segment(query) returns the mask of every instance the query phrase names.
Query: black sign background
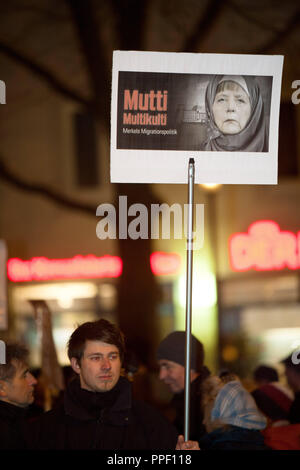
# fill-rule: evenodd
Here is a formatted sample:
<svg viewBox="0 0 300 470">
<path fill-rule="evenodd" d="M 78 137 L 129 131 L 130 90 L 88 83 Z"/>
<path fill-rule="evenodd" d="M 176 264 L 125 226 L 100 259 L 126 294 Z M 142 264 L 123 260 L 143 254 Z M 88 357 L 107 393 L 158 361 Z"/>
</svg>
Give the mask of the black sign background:
<svg viewBox="0 0 300 470">
<path fill-rule="evenodd" d="M 201 74 L 158 73 L 146 72 L 126 72 L 120 71 L 118 85 L 117 141 L 117 149 L 165 150 L 201 150 L 201 147 L 207 136 L 207 119 L 205 111 L 200 103 L 204 104 L 205 87 L 214 75 Z M 155 93 L 159 90 L 163 93 L 166 89 L 168 93 L 168 110 L 160 113 L 167 113 L 167 125 L 136 125 L 123 123 L 123 114 L 129 112 L 133 114 L 140 113 L 145 113 L 145 111 L 124 110 L 124 93 L 126 89 L 131 91 L 137 90 L 141 93 L 148 93 L 153 89 Z M 265 116 L 269 119 L 272 89 L 272 76 L 255 76 L 259 85 L 263 99 Z M 158 130 L 157 134 L 147 134 L 141 129 Z M 147 114 L 156 115 L 159 111 L 147 111 Z M 195 89 L 201 89 L 201 96 L 195 94 Z M 133 133 L 139 129 L 140 133 Z M 166 131 L 164 135 L 161 131 Z"/>
</svg>

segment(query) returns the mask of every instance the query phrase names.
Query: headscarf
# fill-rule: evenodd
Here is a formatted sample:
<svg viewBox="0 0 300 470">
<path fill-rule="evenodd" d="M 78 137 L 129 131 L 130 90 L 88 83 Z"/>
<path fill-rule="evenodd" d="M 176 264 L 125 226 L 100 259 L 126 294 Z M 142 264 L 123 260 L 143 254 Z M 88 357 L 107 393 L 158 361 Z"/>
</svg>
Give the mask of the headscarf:
<svg viewBox="0 0 300 470">
<path fill-rule="evenodd" d="M 211 412 L 211 421 L 217 420 L 223 423 L 232 425 L 248 429 L 260 430 L 265 428 L 267 423 L 266 419 L 259 411 L 253 398 L 249 392 L 245 390 L 241 383 L 238 381 L 231 381 L 222 387 L 217 396 Z"/>
<path fill-rule="evenodd" d="M 209 123 L 208 134 L 208 138 L 205 142 L 202 150 L 223 151 L 236 151 L 259 152 L 264 152 L 268 151 L 268 135 L 264 110 L 263 102 L 259 87 L 255 80 L 255 77 L 249 76 L 233 76 L 215 75 L 209 83 L 206 90 L 205 102 Z M 223 134 L 217 126 L 214 121 L 213 113 L 212 109 L 218 85 L 223 81 L 233 81 L 243 88 L 249 97 L 251 108 L 251 112 L 250 117 L 245 127 L 238 134 Z M 246 83 L 246 88 L 241 84 Z"/>
</svg>

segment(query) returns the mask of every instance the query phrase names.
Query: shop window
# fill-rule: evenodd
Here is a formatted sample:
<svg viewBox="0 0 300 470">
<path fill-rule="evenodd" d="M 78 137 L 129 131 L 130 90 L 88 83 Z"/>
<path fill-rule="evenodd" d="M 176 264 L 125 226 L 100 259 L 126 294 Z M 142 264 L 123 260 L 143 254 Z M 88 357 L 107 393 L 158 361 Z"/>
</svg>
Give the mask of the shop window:
<svg viewBox="0 0 300 470">
<path fill-rule="evenodd" d="M 25 344 L 30 344 L 30 354 L 29 361 L 32 367 L 40 367 L 41 361 L 41 340 L 40 323 L 36 321 L 30 300 L 45 299 L 51 312 L 53 332 L 53 337 L 60 365 L 69 365 L 66 346 L 71 334 L 78 325 L 88 321 L 95 321 L 100 318 L 104 318 L 116 324 L 117 289 L 114 283 L 86 281 L 79 280 L 77 281 L 68 281 L 41 283 L 26 283 L 12 286 L 11 297 L 14 327 L 18 338 Z"/>
<path fill-rule="evenodd" d="M 97 155 L 97 146 L 96 127 L 94 118 L 88 112 L 78 112 L 74 114 L 73 121 L 73 127 L 75 147 L 75 172 L 76 184 L 82 188 L 86 187 L 87 188 L 98 186 L 100 182 L 99 177 Z"/>
</svg>

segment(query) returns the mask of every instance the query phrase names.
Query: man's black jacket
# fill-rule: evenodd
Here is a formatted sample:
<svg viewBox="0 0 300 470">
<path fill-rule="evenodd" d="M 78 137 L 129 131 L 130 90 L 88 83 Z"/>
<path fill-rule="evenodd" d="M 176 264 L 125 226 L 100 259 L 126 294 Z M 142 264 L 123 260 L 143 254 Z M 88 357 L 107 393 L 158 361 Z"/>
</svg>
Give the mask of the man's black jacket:
<svg viewBox="0 0 300 470">
<path fill-rule="evenodd" d="M 23 433 L 22 428 L 26 412 L 27 411 L 22 408 L 3 401 L 0 401 L 0 449 L 2 450 L 25 449 L 25 443 L 22 436 Z"/>
<path fill-rule="evenodd" d="M 113 390 L 109 392 L 97 393 L 81 389 L 79 380 L 75 379 L 69 385 L 66 392 L 63 405 L 46 413 L 31 423 L 28 433 L 30 437 L 29 447 L 37 449 L 101 449 L 116 450 L 125 449 L 174 450 L 177 442 L 177 430 L 164 419 L 156 410 L 146 403 L 136 401 L 132 399 L 131 385 L 125 378 L 121 377 Z"/>
</svg>

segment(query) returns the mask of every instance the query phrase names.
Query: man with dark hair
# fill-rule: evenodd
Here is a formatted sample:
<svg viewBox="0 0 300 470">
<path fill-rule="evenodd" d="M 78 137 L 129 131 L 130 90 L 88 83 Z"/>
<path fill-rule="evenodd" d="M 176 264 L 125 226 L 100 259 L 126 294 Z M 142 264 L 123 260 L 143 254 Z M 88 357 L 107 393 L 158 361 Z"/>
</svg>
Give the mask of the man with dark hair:
<svg viewBox="0 0 300 470">
<path fill-rule="evenodd" d="M 158 412 L 147 404 L 133 400 L 130 382 L 120 374 L 125 350 L 125 344 L 122 332 L 115 326 L 106 320 L 102 319 L 97 321 L 84 323 L 75 330 L 71 336 L 68 345 L 68 355 L 73 369 L 78 376 L 75 380 L 70 382 L 65 393 L 64 404 L 40 417 L 31 426 L 32 439 L 31 446 L 38 449 L 113 449 L 117 450 L 136 449 L 175 449 L 177 438 L 177 432 Z"/>
<path fill-rule="evenodd" d="M 255 381 L 258 386 L 266 385 L 267 384 L 272 382 L 276 382 L 279 380 L 278 373 L 273 367 L 268 366 L 264 365 L 260 365 L 254 370 L 253 375 Z"/>
<path fill-rule="evenodd" d="M 160 368 L 159 377 L 168 387 L 174 395 L 170 404 L 170 412 L 175 415 L 173 422 L 177 429 L 179 434 L 184 434 L 184 395 L 185 373 L 185 351 L 186 335 L 184 331 L 176 331 L 169 334 L 159 345 L 157 353 L 157 358 Z M 202 383 L 210 374 L 209 370 L 204 364 L 204 349 L 203 345 L 193 334 L 191 337 L 191 366 L 190 409 L 190 439 L 197 441 L 202 437 L 205 432 L 205 427 L 203 423 L 203 415 L 201 407 Z"/>
<path fill-rule="evenodd" d="M 27 363 L 28 351 L 24 346 L 17 344 L 6 344 L 6 354 L 5 364 L 0 364 L 0 449 L 21 449 L 26 446 L 22 437 L 23 433 L 23 426 L 26 413 L 26 409 L 34 400 L 34 387 L 37 382 L 28 369 Z"/>
<path fill-rule="evenodd" d="M 285 366 L 285 374 L 289 385 L 295 394 L 294 399 L 290 408 L 289 412 L 288 419 L 291 424 L 295 424 L 300 423 L 300 350 L 296 350 L 286 358 L 281 361 Z"/>
</svg>

